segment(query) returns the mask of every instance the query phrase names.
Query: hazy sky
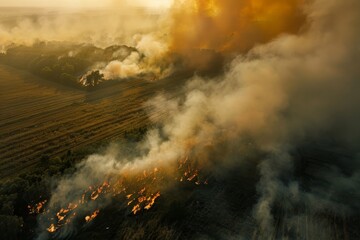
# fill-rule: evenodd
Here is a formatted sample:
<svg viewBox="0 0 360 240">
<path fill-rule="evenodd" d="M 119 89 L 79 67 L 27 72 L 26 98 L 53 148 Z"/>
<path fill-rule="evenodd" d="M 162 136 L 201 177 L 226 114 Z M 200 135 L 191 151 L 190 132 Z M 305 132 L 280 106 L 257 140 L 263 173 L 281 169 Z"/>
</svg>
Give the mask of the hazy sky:
<svg viewBox="0 0 360 240">
<path fill-rule="evenodd" d="M 126 1 L 132 5 L 138 5 L 146 7 L 156 8 L 160 8 L 169 7 L 172 1 L 173 0 L 113 0 L 50 0 L 0 0 L 0 6 L 9 6 L 32 7 L 89 7 L 102 7 L 111 6 L 112 4 L 119 5 L 124 4 Z"/>
</svg>

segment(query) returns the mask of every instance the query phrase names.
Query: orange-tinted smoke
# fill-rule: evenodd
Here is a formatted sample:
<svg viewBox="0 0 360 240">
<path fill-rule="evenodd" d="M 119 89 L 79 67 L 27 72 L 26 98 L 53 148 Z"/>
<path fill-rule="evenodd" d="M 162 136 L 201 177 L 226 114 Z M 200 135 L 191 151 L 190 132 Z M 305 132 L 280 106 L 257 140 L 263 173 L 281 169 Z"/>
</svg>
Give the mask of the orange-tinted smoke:
<svg viewBox="0 0 360 240">
<path fill-rule="evenodd" d="M 173 10 L 173 25 L 171 31 L 171 47 L 174 52 L 186 52 L 195 49 L 210 49 L 222 52 L 245 51 L 251 49 L 255 44 L 264 43 L 269 41 L 283 33 L 294 33 L 298 32 L 305 20 L 302 10 L 304 0 L 207 0 L 182 0 L 175 3 Z"/>
</svg>

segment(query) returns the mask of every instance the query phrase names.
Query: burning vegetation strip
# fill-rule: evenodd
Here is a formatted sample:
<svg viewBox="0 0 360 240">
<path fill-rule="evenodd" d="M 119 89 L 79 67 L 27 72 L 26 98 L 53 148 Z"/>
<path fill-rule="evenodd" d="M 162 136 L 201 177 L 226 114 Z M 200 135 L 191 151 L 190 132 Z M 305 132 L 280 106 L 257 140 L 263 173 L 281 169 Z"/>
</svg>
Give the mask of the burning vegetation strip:
<svg viewBox="0 0 360 240">
<path fill-rule="evenodd" d="M 190 182 L 196 185 L 207 184 L 207 180 L 203 180 L 199 175 L 199 170 L 193 167 L 187 157 L 178 162 L 178 166 L 175 170 L 176 174 L 171 178 L 163 168 L 157 168 L 146 170 L 136 175 L 109 176 L 107 180 L 98 185 L 90 186 L 81 193 L 77 201 L 73 202 L 61 203 L 57 211 L 53 212 L 55 206 L 47 206 L 47 199 L 32 206 L 28 205 L 29 214 L 34 215 L 39 215 L 40 220 L 49 222 L 49 226 L 45 229 L 51 234 L 61 231 L 66 226 L 75 222 L 78 224 L 87 224 L 93 221 L 100 213 L 102 205 L 101 201 L 107 201 L 114 199 L 125 202 L 127 204 L 119 204 L 126 207 L 131 214 L 135 215 L 141 212 L 150 210 L 161 196 L 161 190 L 165 182 L 173 181 L 173 183 Z"/>
</svg>

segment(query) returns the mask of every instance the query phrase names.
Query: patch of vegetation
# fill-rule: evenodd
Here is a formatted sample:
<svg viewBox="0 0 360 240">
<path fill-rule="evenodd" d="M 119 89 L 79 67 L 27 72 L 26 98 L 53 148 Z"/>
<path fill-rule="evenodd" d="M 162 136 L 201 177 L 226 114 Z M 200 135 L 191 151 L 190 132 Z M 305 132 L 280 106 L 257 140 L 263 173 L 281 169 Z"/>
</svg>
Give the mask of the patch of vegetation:
<svg viewBox="0 0 360 240">
<path fill-rule="evenodd" d="M 81 89 L 93 90 L 103 85 L 108 85 L 110 81 L 102 82 L 100 72 L 98 77 L 92 74 L 88 80 L 92 83 L 85 86 L 79 82 L 81 77 L 87 73 L 95 63 L 107 63 L 113 60 L 125 59 L 132 51 L 136 51 L 136 49 L 122 45 L 115 45 L 104 49 L 89 45 L 79 45 L 67 43 L 49 42 L 39 42 L 31 46 L 15 45 L 7 49 L 6 53 L 0 53 L 0 63 L 6 64 L 16 68 L 22 69 L 30 72 L 35 75 L 50 81 Z M 92 71 L 95 73 L 100 71 Z"/>
</svg>

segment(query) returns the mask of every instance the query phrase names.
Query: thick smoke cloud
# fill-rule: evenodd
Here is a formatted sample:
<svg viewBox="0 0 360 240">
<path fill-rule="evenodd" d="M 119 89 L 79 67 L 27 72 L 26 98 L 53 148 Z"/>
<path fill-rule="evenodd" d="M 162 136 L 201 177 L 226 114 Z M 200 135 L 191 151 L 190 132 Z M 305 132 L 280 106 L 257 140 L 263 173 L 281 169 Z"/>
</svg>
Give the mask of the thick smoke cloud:
<svg viewBox="0 0 360 240">
<path fill-rule="evenodd" d="M 147 35 L 135 35 L 134 37 L 132 46 L 135 46 L 135 50 L 131 52 L 120 59 L 112 61 L 109 63 L 105 63 L 105 67 L 100 70 L 105 79 L 122 79 L 138 77 L 147 78 L 151 80 L 159 79 L 169 76 L 173 71 L 171 62 L 166 60 L 168 52 L 168 45 L 161 39 L 148 33 Z"/>
<path fill-rule="evenodd" d="M 305 18 L 302 12 L 303 0 L 292 0 L 288 1 L 280 0 L 273 1 L 259 0 L 240 1 L 234 0 L 227 0 L 221 1 L 213 0 L 209 1 L 205 0 L 184 0 L 186 1 L 176 1 L 172 14 L 174 25 L 172 28 L 172 46 L 175 51 L 182 52 L 190 51 L 193 49 L 211 49 L 222 52 L 246 51 L 258 44 L 270 41 L 280 34 L 287 33 L 296 33 L 303 24 Z"/>
<path fill-rule="evenodd" d="M 283 35 L 266 44 L 254 47 L 247 53 L 235 58 L 224 75 L 211 80 L 194 77 L 185 87 L 186 93 L 182 98 L 169 100 L 166 96 L 159 96 L 149 103 L 154 108 L 159 108 L 168 112 L 168 118 L 160 121 L 161 127 L 148 133 L 147 139 L 138 148 L 138 154 L 134 157 L 123 156 L 116 150 L 106 154 L 91 156 L 79 167 L 79 171 L 71 178 L 60 182 L 50 201 L 50 207 L 69 198 L 72 192 L 82 187 L 86 188 L 93 179 L 104 179 L 110 174 L 135 173 L 161 166 L 167 170 L 170 179 L 179 159 L 187 158 L 215 171 L 225 165 L 233 164 L 237 161 L 246 161 L 238 151 L 231 156 L 219 148 L 225 143 L 241 150 L 242 139 L 248 139 L 267 155 L 259 161 L 258 166 L 260 177 L 257 187 L 259 198 L 253 209 L 253 216 L 258 225 L 260 237 L 267 238 L 274 233 L 274 222 L 273 209 L 280 204 L 288 211 L 286 226 L 290 229 L 294 229 L 298 219 L 305 218 L 305 212 L 293 211 L 301 206 L 313 213 L 324 211 L 330 211 L 340 215 L 347 215 L 360 212 L 358 201 L 341 198 L 344 192 L 352 191 L 354 199 L 359 199 L 359 180 L 360 172 L 358 158 L 346 159 L 346 173 L 340 168 L 341 161 L 334 160 L 329 163 L 331 167 L 327 171 L 319 170 L 316 174 L 324 184 L 303 189 L 299 181 L 294 174 L 295 162 L 291 151 L 310 140 L 321 141 L 329 136 L 357 151 L 360 143 L 359 129 L 360 111 L 359 107 L 360 71 L 358 67 L 360 62 L 360 34 L 356 27 L 360 24 L 360 2 L 356 0 L 316 0 L 303 8 L 308 30 L 298 35 Z M 243 39 L 250 39 L 254 43 L 253 35 L 245 30 L 229 45 L 241 49 L 253 47 Z M 217 34 L 210 32 L 204 41 L 208 48 L 221 49 L 227 42 L 214 40 L 212 36 Z M 314 230 L 313 235 L 323 239 L 329 239 L 331 232 Z M 294 9 L 298 3 L 294 1 L 287 2 L 275 1 L 274 7 L 281 2 L 286 9 Z M 299 22 L 297 17 L 291 22 L 290 30 L 298 29 Z M 287 32 L 288 27 L 280 31 L 271 29 L 271 38 L 275 37 L 274 33 Z M 266 10 L 267 6 L 260 1 L 256 1 L 261 9 Z M 302 233 L 292 233 L 304 238 Z M 199 40 L 194 46 L 204 43 Z M 223 154 L 212 155 L 215 151 Z M 71 185 L 76 182 L 76 189 Z M 228 5 L 233 1 L 225 1 Z"/>
</svg>

